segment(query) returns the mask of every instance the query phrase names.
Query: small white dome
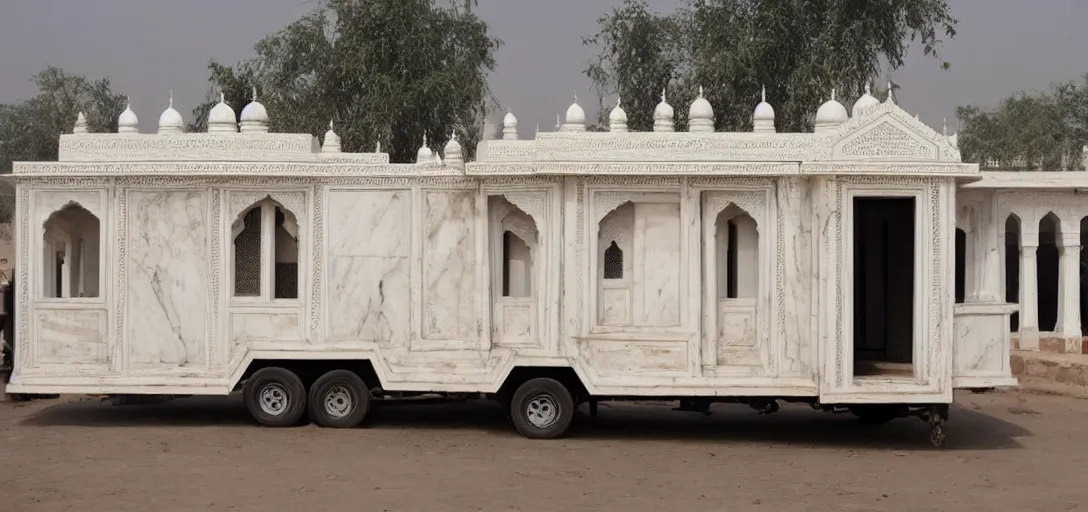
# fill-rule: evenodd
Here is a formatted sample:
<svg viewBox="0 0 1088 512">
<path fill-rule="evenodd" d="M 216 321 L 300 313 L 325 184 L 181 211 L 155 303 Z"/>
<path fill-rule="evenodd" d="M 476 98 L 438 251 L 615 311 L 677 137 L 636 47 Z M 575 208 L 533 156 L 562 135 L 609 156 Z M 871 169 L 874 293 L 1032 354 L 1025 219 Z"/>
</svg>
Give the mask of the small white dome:
<svg viewBox="0 0 1088 512">
<path fill-rule="evenodd" d="M 765 87 L 761 89 L 761 102 L 755 107 L 752 118 L 753 122 L 753 132 L 758 133 L 776 133 L 775 122 L 775 112 L 773 107 L 767 101 Z"/>
<path fill-rule="evenodd" d="M 675 114 L 673 107 L 667 103 L 664 89 L 662 92 L 661 102 L 655 108 L 653 116 L 654 118 L 654 131 L 662 131 L 669 132 L 673 131 Z"/>
<path fill-rule="evenodd" d="M 502 134 L 504 140 L 517 140 L 518 136 L 517 125 L 518 121 L 509 109 L 503 119 L 503 125 Z"/>
<path fill-rule="evenodd" d="M 609 130 L 615 132 L 624 132 L 628 131 L 627 122 L 628 120 L 626 112 L 621 107 L 621 102 L 619 97 L 615 106 L 609 114 Z"/>
<path fill-rule="evenodd" d="M 423 140 L 423 144 L 417 152 L 417 164 L 433 164 L 434 158 L 434 154 L 430 149 L 427 144 L 427 139 L 425 134 Z"/>
<path fill-rule="evenodd" d="M 77 114 L 77 119 L 74 125 L 73 133 L 88 133 L 87 125 L 87 121 L 83 112 L 81 111 Z"/>
<path fill-rule="evenodd" d="M 220 102 L 209 111 L 207 124 L 209 132 L 237 132 L 237 119 L 234 111 L 229 105 L 225 103 L 225 97 L 223 93 L 220 94 Z"/>
<path fill-rule="evenodd" d="M 871 94 L 871 86 L 866 83 L 864 94 L 856 100 L 851 110 L 851 114 L 855 117 L 868 108 L 879 105 L 880 101 Z"/>
<path fill-rule="evenodd" d="M 341 138 L 333 131 L 333 123 L 330 119 L 328 129 L 324 136 L 324 140 L 322 146 L 322 152 L 337 153 L 341 152 Z"/>
<path fill-rule="evenodd" d="M 761 102 L 756 107 L 753 113 L 753 119 L 757 121 L 773 121 L 775 118 L 775 112 L 773 106 L 768 103 L 766 99 L 766 92 L 764 87 L 761 92 Z"/>
<path fill-rule="evenodd" d="M 571 104 L 566 111 L 565 124 L 568 125 L 584 125 L 585 121 L 585 113 L 581 106 L 577 102 L 577 98 L 575 95 L 575 102 Z"/>
<path fill-rule="evenodd" d="M 118 133 L 138 133 L 138 127 L 139 121 L 137 115 L 131 109 L 130 102 L 127 101 L 125 110 L 120 115 L 118 119 Z"/>
<path fill-rule="evenodd" d="M 689 119 L 708 119 L 713 121 L 714 117 L 714 113 L 713 108 L 709 101 L 705 99 L 702 87 L 700 85 L 698 96 L 692 103 L 689 108 Z"/>
<path fill-rule="evenodd" d="M 689 132 L 714 132 L 714 113 L 713 108 L 709 101 L 705 99 L 702 87 L 700 85 L 698 96 L 692 103 L 689 108 Z"/>
<path fill-rule="evenodd" d="M 243 133 L 264 133 L 268 131 L 267 123 L 269 119 L 265 107 L 257 101 L 257 94 L 256 87 L 254 87 L 252 100 L 243 108 L 240 117 L 240 128 Z"/>
<path fill-rule="evenodd" d="M 449 161 L 451 157 L 451 153 L 455 153 L 460 154 L 462 147 L 456 137 L 456 133 L 452 133 L 449 140 L 444 148 L 444 152 L 446 153 L 446 160 Z"/>
<path fill-rule="evenodd" d="M 833 89 L 831 99 L 820 106 L 816 114 L 815 131 L 819 132 L 836 127 L 849 119 L 849 114 L 846 108 L 835 99 L 835 92 Z"/>
<path fill-rule="evenodd" d="M 240 118 L 241 122 L 268 122 L 268 115 L 264 106 L 255 100 L 253 100 L 246 105 L 243 109 Z"/>
<path fill-rule="evenodd" d="M 171 91 L 168 107 L 160 116 L 158 126 L 158 133 L 162 134 L 169 133 L 181 133 L 184 128 L 184 121 L 180 113 L 173 108 L 173 96 Z"/>
</svg>

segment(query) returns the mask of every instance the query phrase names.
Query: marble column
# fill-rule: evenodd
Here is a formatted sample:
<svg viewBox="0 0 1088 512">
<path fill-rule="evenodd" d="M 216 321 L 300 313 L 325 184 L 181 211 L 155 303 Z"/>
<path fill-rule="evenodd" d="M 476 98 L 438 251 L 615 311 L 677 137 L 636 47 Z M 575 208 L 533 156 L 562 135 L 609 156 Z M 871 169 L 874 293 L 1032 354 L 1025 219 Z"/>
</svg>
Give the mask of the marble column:
<svg viewBox="0 0 1088 512">
<path fill-rule="evenodd" d="M 1005 229 L 1005 218 L 999 218 L 996 193 L 988 192 L 988 196 L 981 203 L 981 210 L 978 215 L 979 223 L 976 229 L 976 261 L 978 265 L 976 271 L 979 286 L 977 300 L 981 302 L 1004 303 L 1006 299 L 1004 293 L 1005 278 L 1003 234 Z"/>
<path fill-rule="evenodd" d="M 1020 350 L 1039 351 L 1038 304 L 1037 262 L 1036 254 L 1038 243 L 1038 232 L 1022 230 L 1020 248 L 1020 303 L 1019 326 L 1019 338 Z"/>
<path fill-rule="evenodd" d="M 1079 342 L 1081 338 L 1080 301 L 1080 231 L 1072 233 L 1062 233 L 1059 241 L 1059 294 L 1058 317 L 1056 330 L 1067 340 L 1075 340 L 1079 353 Z"/>
</svg>

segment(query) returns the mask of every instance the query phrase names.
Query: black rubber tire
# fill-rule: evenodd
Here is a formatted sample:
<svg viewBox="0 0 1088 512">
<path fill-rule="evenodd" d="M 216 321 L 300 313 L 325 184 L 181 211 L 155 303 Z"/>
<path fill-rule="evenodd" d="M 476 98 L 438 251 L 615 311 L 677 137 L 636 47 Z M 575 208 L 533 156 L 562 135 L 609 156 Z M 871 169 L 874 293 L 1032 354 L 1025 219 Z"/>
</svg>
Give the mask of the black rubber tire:
<svg viewBox="0 0 1088 512">
<path fill-rule="evenodd" d="M 307 393 L 304 385 L 299 377 L 289 370 L 278 367 L 268 367 L 257 371 L 250 377 L 245 386 L 244 399 L 247 409 L 253 418 L 262 426 L 277 428 L 290 427 L 299 425 L 306 411 Z M 277 414 L 270 414 L 261 409 L 261 391 L 268 386 L 278 386 L 281 392 L 286 396 L 287 404 L 283 411 Z"/>
<path fill-rule="evenodd" d="M 309 417 L 314 424 L 327 428 L 353 428 L 361 424 L 366 418 L 371 408 L 370 393 L 362 379 L 355 373 L 348 370 L 339 369 L 327 372 L 315 381 L 310 388 L 309 397 Z M 337 386 L 341 386 L 348 391 L 353 405 L 346 415 L 340 417 L 329 414 L 325 409 L 325 395 Z"/>
<path fill-rule="evenodd" d="M 515 427 L 522 436 L 532 439 L 551 439 L 558 438 L 567 433 L 576 412 L 574 401 L 570 391 L 561 383 L 551 378 L 536 378 L 528 381 L 519 386 L 513 396 L 510 406 L 510 413 Z M 531 402 L 538 398 L 546 398 L 556 407 L 556 417 L 552 422 L 542 427 L 535 426 L 531 423 L 528 408 Z"/>
</svg>

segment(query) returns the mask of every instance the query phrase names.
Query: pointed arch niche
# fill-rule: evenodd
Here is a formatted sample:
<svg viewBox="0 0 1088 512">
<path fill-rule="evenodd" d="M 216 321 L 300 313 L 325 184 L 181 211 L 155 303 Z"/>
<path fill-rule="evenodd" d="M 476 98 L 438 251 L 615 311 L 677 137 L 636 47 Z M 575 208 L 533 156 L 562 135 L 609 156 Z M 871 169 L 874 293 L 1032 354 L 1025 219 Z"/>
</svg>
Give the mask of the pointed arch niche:
<svg viewBox="0 0 1088 512">
<path fill-rule="evenodd" d="M 766 244 L 760 231 L 767 225 L 765 217 L 769 192 L 761 190 L 709 191 L 703 193 L 703 220 L 704 302 L 703 315 L 706 335 L 704 339 L 703 367 L 737 367 L 766 369 L 770 366 L 769 354 L 766 348 L 769 343 L 768 328 L 761 327 L 769 316 L 764 306 L 769 304 L 769 296 L 764 289 L 770 278 L 767 273 L 773 264 L 765 249 Z"/>
<path fill-rule="evenodd" d="M 540 295 L 542 270 L 541 237 L 534 217 L 502 195 L 490 195 L 488 199 L 488 237 L 489 241 L 493 342 L 498 345 L 513 346 L 537 345 L 542 305 L 538 299 Z"/>
<path fill-rule="evenodd" d="M 300 277 L 299 267 L 300 257 L 300 229 L 296 213 L 268 194 L 234 215 L 230 235 L 231 293 L 234 300 L 267 301 L 299 299 Z"/>
<path fill-rule="evenodd" d="M 43 233 L 42 276 L 41 297 L 49 299 L 99 298 L 101 281 L 101 220 L 77 202 L 69 202 L 61 208 L 52 212 L 42 224 Z"/>
<path fill-rule="evenodd" d="M 590 309 L 596 320 L 591 329 L 598 334 L 631 331 L 666 331 L 680 328 L 682 316 L 680 283 L 683 277 L 681 205 L 679 194 L 668 192 L 610 191 L 590 191 L 592 218 L 596 225 L 596 238 L 592 244 L 596 259 L 589 274 L 592 278 Z"/>
</svg>

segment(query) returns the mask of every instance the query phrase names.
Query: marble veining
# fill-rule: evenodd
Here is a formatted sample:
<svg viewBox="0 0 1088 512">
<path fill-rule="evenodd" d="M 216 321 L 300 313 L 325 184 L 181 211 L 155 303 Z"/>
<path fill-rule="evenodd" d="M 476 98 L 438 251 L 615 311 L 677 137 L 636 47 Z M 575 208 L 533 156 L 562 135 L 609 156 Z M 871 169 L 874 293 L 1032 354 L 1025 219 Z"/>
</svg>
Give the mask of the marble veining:
<svg viewBox="0 0 1088 512">
<path fill-rule="evenodd" d="M 205 319 L 208 312 L 208 232 L 206 192 L 202 190 L 136 191 L 126 191 L 130 212 L 126 268 L 128 288 L 127 302 L 135 306 L 127 313 L 125 339 L 127 346 L 130 366 L 199 366 L 205 364 L 206 324 Z"/>
<path fill-rule="evenodd" d="M 329 208 L 334 213 L 329 220 L 329 248 L 328 325 L 327 338 L 332 341 L 373 341 L 385 346 L 406 347 L 410 338 L 410 299 L 412 194 L 410 190 L 379 191 L 369 190 L 332 191 L 329 196 Z"/>
<path fill-rule="evenodd" d="M 423 339 L 471 339 L 478 336 L 479 322 L 477 302 L 480 298 L 476 291 L 476 240 L 475 225 L 476 191 L 434 191 L 428 190 L 424 192 L 423 249 L 422 263 L 423 279 Z"/>
</svg>

